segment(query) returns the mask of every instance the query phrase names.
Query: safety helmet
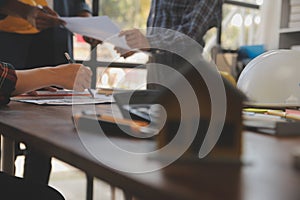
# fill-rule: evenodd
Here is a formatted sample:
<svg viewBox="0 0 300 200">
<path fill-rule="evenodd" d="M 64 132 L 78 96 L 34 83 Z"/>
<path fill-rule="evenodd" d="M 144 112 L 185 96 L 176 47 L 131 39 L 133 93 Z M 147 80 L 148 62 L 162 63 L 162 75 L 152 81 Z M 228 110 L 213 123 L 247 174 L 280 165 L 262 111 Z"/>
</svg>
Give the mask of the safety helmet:
<svg viewBox="0 0 300 200">
<path fill-rule="evenodd" d="M 272 50 L 260 55 L 248 63 L 242 72 L 237 82 L 237 87 L 242 91 L 243 91 L 248 98 L 248 103 L 261 106 L 275 106 L 284 107 L 293 106 L 300 107 L 300 51 L 294 50 Z"/>
</svg>

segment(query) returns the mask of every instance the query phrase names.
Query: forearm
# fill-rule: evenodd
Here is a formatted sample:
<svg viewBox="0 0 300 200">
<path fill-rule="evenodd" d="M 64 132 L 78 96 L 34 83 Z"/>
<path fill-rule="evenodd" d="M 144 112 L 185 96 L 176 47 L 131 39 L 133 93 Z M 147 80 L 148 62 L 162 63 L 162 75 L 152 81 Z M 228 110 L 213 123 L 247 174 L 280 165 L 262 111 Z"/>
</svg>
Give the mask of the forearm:
<svg viewBox="0 0 300 200">
<path fill-rule="evenodd" d="M 83 91 L 87 88 L 90 88 L 92 72 L 89 68 L 80 64 L 66 64 L 53 67 L 47 67 L 39 68 L 28 70 L 24 70 L 16 71 L 17 76 L 18 80 L 16 84 L 15 90 L 11 95 L 16 95 L 24 93 L 51 86 L 57 86 L 63 88 L 72 90 Z"/>
<path fill-rule="evenodd" d="M 29 70 L 17 70 L 16 72 L 18 79 L 15 90 L 12 94 L 13 96 L 24 93 L 28 92 L 42 88 L 51 86 L 56 85 L 58 86 L 60 82 L 59 77 L 60 76 L 57 76 L 56 70 L 51 68 L 52 67 L 46 67 L 42 68 L 38 68 Z"/>
</svg>

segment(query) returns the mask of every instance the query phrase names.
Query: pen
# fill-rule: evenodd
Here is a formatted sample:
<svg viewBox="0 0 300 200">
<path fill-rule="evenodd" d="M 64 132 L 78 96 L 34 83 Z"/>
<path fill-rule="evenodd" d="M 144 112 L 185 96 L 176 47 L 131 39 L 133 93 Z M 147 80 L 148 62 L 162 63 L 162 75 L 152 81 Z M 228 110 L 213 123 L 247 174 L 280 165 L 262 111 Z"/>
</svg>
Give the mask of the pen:
<svg viewBox="0 0 300 200">
<path fill-rule="evenodd" d="M 75 62 L 66 51 L 64 54 L 69 63 L 75 63 Z"/>
<path fill-rule="evenodd" d="M 254 108 L 244 108 L 243 111 L 253 113 L 259 113 L 263 114 L 267 112 L 268 110 L 268 109 Z"/>
<path fill-rule="evenodd" d="M 66 51 L 64 54 L 69 63 L 76 63 L 74 61 Z M 87 89 L 93 99 L 95 98 L 94 94 L 90 88 Z"/>
</svg>

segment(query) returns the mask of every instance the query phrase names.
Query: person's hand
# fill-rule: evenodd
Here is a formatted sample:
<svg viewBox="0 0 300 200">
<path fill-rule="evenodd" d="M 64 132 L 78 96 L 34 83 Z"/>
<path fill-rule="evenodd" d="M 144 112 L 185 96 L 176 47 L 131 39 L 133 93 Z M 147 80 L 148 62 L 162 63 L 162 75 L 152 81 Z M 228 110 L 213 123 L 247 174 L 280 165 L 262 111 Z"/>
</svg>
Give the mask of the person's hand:
<svg viewBox="0 0 300 200">
<path fill-rule="evenodd" d="M 96 47 L 97 45 L 102 43 L 102 41 L 100 40 L 85 36 L 83 36 L 83 38 L 86 42 L 90 44 L 92 48 Z"/>
<path fill-rule="evenodd" d="M 129 51 L 119 47 L 115 47 L 114 50 L 119 54 L 121 55 L 119 56 L 126 58 L 131 56 L 137 52 L 135 51 Z"/>
<path fill-rule="evenodd" d="M 131 30 L 125 30 L 120 32 L 119 36 L 122 37 L 124 36 L 128 46 L 133 49 L 146 50 L 148 50 L 150 47 L 150 45 L 147 39 L 141 31 L 137 29 L 133 29 Z"/>
<path fill-rule="evenodd" d="M 53 87 L 47 87 L 39 89 L 42 90 L 52 92 L 56 92 L 57 90 L 57 88 Z M 38 94 L 36 90 L 34 91 L 29 92 L 26 94 L 33 96 L 37 96 Z"/>
<path fill-rule="evenodd" d="M 79 91 L 83 91 L 91 86 L 91 79 L 92 73 L 89 67 L 84 66 L 81 64 L 62 64 L 64 65 L 59 65 L 55 67 L 44 67 L 26 70 L 17 70 L 15 71 L 18 78 L 16 84 L 14 92 L 11 94 L 14 96 L 20 94 L 27 93 L 38 89 L 43 88 L 54 86 L 61 88 Z"/>
<path fill-rule="evenodd" d="M 43 30 L 48 28 L 58 26 L 67 24 L 63 20 L 59 18 L 58 14 L 47 6 L 41 7 L 43 6 L 38 6 L 36 7 L 32 6 L 32 7 L 26 16 L 27 21 L 30 23 L 39 30 Z"/>
<path fill-rule="evenodd" d="M 92 72 L 89 67 L 81 65 L 82 64 L 65 64 L 54 67 L 52 69 L 56 75 L 58 83 L 60 84 L 56 85 L 66 89 L 71 89 L 79 91 L 83 91 L 91 86 L 91 80 Z"/>
</svg>

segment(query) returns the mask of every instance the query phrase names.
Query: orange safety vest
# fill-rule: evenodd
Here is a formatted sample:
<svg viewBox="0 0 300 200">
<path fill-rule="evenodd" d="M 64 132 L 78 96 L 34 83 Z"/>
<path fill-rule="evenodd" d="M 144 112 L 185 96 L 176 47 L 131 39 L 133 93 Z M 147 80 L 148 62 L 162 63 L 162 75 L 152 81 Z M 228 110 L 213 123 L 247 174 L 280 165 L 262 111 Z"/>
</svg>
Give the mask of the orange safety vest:
<svg viewBox="0 0 300 200">
<path fill-rule="evenodd" d="M 25 34 L 32 34 L 40 32 L 34 27 L 26 20 L 22 18 L 10 16 L 7 16 L 5 19 L 1 20 L 0 21 L 0 31 L 16 33 Z M 47 5 L 47 2 L 44 0 L 18 0 L 21 2 L 34 6 L 40 5 L 45 6 Z"/>
</svg>

